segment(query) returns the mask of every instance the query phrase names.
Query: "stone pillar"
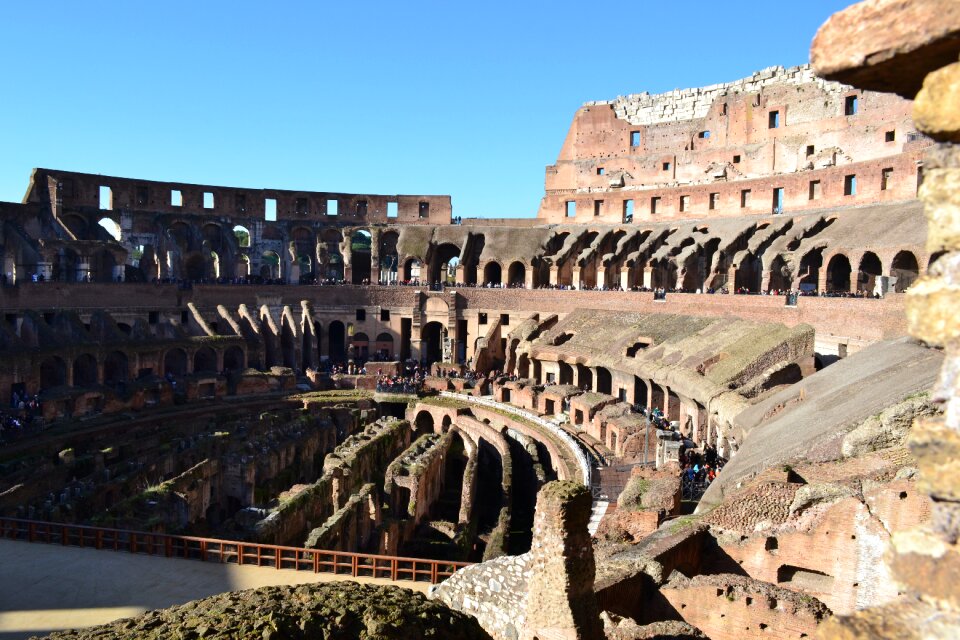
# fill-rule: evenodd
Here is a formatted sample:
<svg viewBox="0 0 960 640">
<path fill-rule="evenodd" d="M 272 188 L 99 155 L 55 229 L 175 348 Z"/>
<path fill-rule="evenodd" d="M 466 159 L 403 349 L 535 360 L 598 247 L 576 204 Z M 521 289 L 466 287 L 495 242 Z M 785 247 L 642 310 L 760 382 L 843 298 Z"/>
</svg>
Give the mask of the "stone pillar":
<svg viewBox="0 0 960 640">
<path fill-rule="evenodd" d="M 577 289 L 581 289 L 582 284 L 580 279 L 581 275 L 581 268 L 575 266 L 572 270 L 571 284 L 577 288 Z"/>
<path fill-rule="evenodd" d="M 736 268 L 730 267 L 727 271 L 727 276 L 725 285 L 727 288 L 729 293 L 733 295 L 736 281 Z"/>
<path fill-rule="evenodd" d="M 626 290 L 630 290 L 629 277 L 630 269 L 627 267 L 622 267 L 620 270 L 620 285 L 622 289 Z"/>
<path fill-rule="evenodd" d="M 546 284 L 550 285 L 554 285 L 558 283 L 559 273 L 559 267 L 555 265 L 551 265 L 549 269 L 549 280 Z"/>
<path fill-rule="evenodd" d="M 525 270 L 524 279 L 524 287 L 527 289 L 534 289 L 534 269 L 537 267 L 531 265 Z"/>
<path fill-rule="evenodd" d="M 769 285 L 771 276 L 771 270 L 763 270 L 762 274 L 760 290 L 761 292 L 765 292 L 769 289 Z"/>
<path fill-rule="evenodd" d="M 605 269 L 598 267 L 596 273 L 596 286 L 601 289 L 605 286 Z"/>
<path fill-rule="evenodd" d="M 570 481 L 556 481 L 547 484 L 538 493 L 529 565 L 530 575 L 525 603 L 526 619 L 519 640 L 591 640 L 604 637 L 594 590 L 595 564 L 591 539 L 587 528 L 592 506 L 592 495 L 584 485 Z"/>
<path fill-rule="evenodd" d="M 643 288 L 652 289 L 652 269 L 649 265 L 642 268 Z"/>
</svg>

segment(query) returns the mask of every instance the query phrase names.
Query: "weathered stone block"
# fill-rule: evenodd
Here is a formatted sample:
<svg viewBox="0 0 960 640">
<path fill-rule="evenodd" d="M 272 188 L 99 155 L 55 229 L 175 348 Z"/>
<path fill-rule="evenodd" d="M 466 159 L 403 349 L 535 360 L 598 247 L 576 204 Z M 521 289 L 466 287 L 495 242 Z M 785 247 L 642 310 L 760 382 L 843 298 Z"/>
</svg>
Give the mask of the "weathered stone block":
<svg viewBox="0 0 960 640">
<path fill-rule="evenodd" d="M 919 191 L 919 197 L 925 206 L 925 213 L 928 220 L 928 230 L 927 247 L 932 252 L 944 249 L 960 249 L 960 168 L 942 168 L 927 171 L 924 176 L 924 181 Z"/>
<path fill-rule="evenodd" d="M 923 89 L 917 94 L 913 109 L 913 119 L 919 130 L 938 140 L 947 140 L 960 143 L 960 61 L 928 74 L 924 80 Z"/>
<path fill-rule="evenodd" d="M 925 277 L 917 281 L 907 293 L 906 300 L 906 309 L 910 333 L 930 344 L 943 345 L 960 337 L 960 317 L 955 313 L 960 306 L 960 284 L 952 285 L 941 279 Z"/>
<path fill-rule="evenodd" d="M 932 418 L 917 421 L 908 440 L 909 448 L 917 460 L 917 464 L 920 470 L 919 488 L 935 499 L 960 502 L 960 432 L 949 428 L 943 419 Z"/>
</svg>

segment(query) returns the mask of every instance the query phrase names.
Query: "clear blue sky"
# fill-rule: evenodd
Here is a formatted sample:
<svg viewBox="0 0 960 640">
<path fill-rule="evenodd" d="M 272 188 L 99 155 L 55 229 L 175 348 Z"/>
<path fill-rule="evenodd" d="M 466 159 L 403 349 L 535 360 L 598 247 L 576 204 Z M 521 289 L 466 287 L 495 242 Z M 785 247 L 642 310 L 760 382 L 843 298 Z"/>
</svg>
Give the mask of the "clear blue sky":
<svg viewBox="0 0 960 640">
<path fill-rule="evenodd" d="M 767 66 L 807 63 L 811 38 L 828 16 L 851 2 L 823 0 L 796 2 L 648 2 L 425 2 L 105 1 L 3 2 L 0 9 L 0 201 L 21 201 L 32 168 L 38 166 L 130 177 L 221 185 L 370 193 L 451 194 L 455 213 L 465 217 L 533 217 L 542 195 L 544 167 L 555 161 L 574 112 L 584 102 L 644 91 L 656 92 L 733 80 Z"/>
</svg>

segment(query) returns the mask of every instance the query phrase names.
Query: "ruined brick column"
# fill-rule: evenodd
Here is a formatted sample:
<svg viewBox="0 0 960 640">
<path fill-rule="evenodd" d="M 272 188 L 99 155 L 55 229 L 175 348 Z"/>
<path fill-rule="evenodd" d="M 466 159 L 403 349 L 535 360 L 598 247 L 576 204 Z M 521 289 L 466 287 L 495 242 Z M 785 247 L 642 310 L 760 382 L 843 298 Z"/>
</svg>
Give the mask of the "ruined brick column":
<svg viewBox="0 0 960 640">
<path fill-rule="evenodd" d="M 919 487 L 933 499 L 931 523 L 893 535 L 886 559 L 904 597 L 894 603 L 834 619 L 822 626 L 818 634 L 822 639 L 843 640 L 874 638 L 960 638 L 960 407 L 960 177 L 960 101 L 960 4 L 954 0 L 867 0 L 832 16 L 815 37 L 810 57 L 822 76 L 866 89 L 892 91 L 909 98 L 916 94 L 913 116 L 917 129 L 939 142 L 925 153 L 920 197 L 929 223 L 927 246 L 930 253 L 944 253 L 907 293 L 907 313 L 911 335 L 944 349 L 945 360 L 932 398 L 945 405 L 945 415 L 916 421 L 908 442 L 920 470 Z"/>
<path fill-rule="evenodd" d="M 529 568 L 531 572 L 525 606 L 527 616 L 520 640 L 591 640 L 604 637 L 594 592 L 595 565 L 591 539 L 587 528 L 592 506 L 592 495 L 584 485 L 571 481 L 555 481 L 544 486 L 538 493 Z"/>
</svg>

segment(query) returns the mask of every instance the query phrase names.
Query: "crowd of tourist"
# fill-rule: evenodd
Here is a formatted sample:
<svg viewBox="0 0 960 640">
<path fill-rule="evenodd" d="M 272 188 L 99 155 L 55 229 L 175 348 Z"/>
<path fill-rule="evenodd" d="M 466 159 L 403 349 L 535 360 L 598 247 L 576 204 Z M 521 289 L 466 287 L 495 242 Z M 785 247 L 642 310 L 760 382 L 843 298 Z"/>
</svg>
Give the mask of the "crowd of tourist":
<svg viewBox="0 0 960 640">
<path fill-rule="evenodd" d="M 43 423 L 42 412 L 42 405 L 39 396 L 14 391 L 9 410 L 0 411 L 0 443 L 17 438 L 27 432 L 40 427 Z"/>
</svg>

